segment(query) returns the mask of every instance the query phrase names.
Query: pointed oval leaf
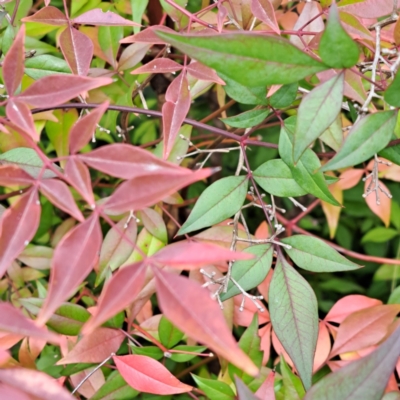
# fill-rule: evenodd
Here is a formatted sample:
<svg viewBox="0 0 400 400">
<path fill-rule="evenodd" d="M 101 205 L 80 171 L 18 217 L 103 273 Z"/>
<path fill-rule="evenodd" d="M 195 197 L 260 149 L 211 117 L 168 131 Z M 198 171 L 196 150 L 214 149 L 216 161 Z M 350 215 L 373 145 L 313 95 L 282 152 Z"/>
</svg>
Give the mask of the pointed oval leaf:
<svg viewBox="0 0 400 400">
<path fill-rule="evenodd" d="M 209 347 L 218 354 L 250 375 L 254 376 L 258 373 L 258 369 L 248 357 L 238 346 L 227 326 L 225 320 L 217 302 L 210 297 L 210 292 L 195 282 L 181 276 L 177 276 L 163 271 L 157 268 L 152 268 L 156 279 L 157 295 L 160 307 L 166 317 L 177 327 L 193 339 Z"/>
<path fill-rule="evenodd" d="M 134 399 L 139 393 L 128 385 L 119 372 L 115 370 L 108 376 L 107 380 L 90 400 L 113 400 Z"/>
<path fill-rule="evenodd" d="M 271 267 L 273 252 L 273 247 L 269 244 L 264 244 L 260 245 L 254 245 L 244 250 L 243 253 L 253 254 L 255 256 L 252 260 L 240 261 L 236 261 L 232 266 L 232 271 L 231 276 L 239 285 L 243 290 L 247 291 L 254 288 L 262 282 L 264 281 Z M 229 282 L 227 293 L 222 293 L 220 297 L 222 301 L 224 301 L 242 292 L 233 282 Z"/>
<path fill-rule="evenodd" d="M 68 101 L 78 96 L 82 93 L 103 86 L 107 85 L 113 82 L 111 78 L 104 77 L 92 78 L 75 75 L 59 75 L 55 74 L 53 75 L 46 76 L 35 82 L 27 89 L 22 93 L 16 97 L 22 102 L 26 103 L 34 107 L 51 107 Z"/>
<path fill-rule="evenodd" d="M 400 327 L 398 327 L 390 337 L 374 351 L 365 357 L 355 361 L 332 373 L 322 379 L 313 386 L 305 396 L 304 400 L 352 400 L 375 399 L 381 399 L 388 381 L 395 367 L 400 355 Z"/>
<path fill-rule="evenodd" d="M 104 12 L 101 8 L 96 8 L 88 11 L 71 20 L 72 22 L 77 24 L 107 26 L 142 26 L 134 22 L 126 19 L 113 12 L 109 11 Z"/>
<path fill-rule="evenodd" d="M 360 51 L 357 45 L 343 28 L 340 22 L 339 13 L 335 2 L 333 2 L 330 8 L 329 15 L 325 29 L 320 40 L 319 49 L 319 54 L 324 63 L 335 69 L 348 68 L 352 67 L 357 63 L 360 53 Z"/>
<path fill-rule="evenodd" d="M 18 33 L 15 38 L 13 43 L 7 52 L 4 58 L 2 65 L 2 74 L 4 82 L 8 95 L 8 96 L 12 97 L 19 86 L 21 82 L 24 72 L 25 48 L 24 49 L 25 29 L 25 25 L 22 25 L 19 29 Z"/>
<path fill-rule="evenodd" d="M 330 79 L 316 87 L 303 98 L 299 107 L 296 128 L 294 136 L 293 158 L 296 163 L 303 153 L 313 141 L 317 139 L 335 120 L 341 109 L 343 96 L 344 80 L 344 72 L 334 76 Z"/>
<path fill-rule="evenodd" d="M 207 397 L 211 399 L 211 398 L 221 400 L 235 400 L 235 395 L 233 391 L 229 385 L 225 382 L 213 379 L 209 379 L 198 376 L 191 374 L 193 379 L 201 390 L 205 393 Z"/>
<path fill-rule="evenodd" d="M 34 236 L 38 228 L 40 220 L 41 210 L 38 194 L 36 188 L 31 188 L 19 198 L 20 199 L 4 212 L 0 220 L 0 276 L 3 276 L 14 260 L 23 250 Z"/>
<path fill-rule="evenodd" d="M 22 18 L 21 21 L 24 22 L 33 22 L 51 25 L 60 26 L 67 25 L 68 21 L 67 17 L 57 8 L 52 6 L 44 7 L 31 16 Z"/>
<path fill-rule="evenodd" d="M 273 328 L 279 340 L 292 360 L 297 370 L 306 389 L 310 389 L 313 369 L 313 361 L 316 348 L 318 333 L 318 307 L 315 295 L 308 283 L 293 267 L 289 265 L 282 255 L 279 255 L 269 290 L 269 309 Z"/>
<path fill-rule="evenodd" d="M 239 377 L 235 376 L 235 381 L 237 392 L 237 399 L 240 400 L 259 400 Z"/>
<path fill-rule="evenodd" d="M 90 174 L 86 166 L 79 158 L 75 157 L 70 157 L 67 162 L 65 169 L 65 175 L 71 183 L 76 190 L 80 193 L 84 200 L 88 202 L 91 207 L 94 207 L 95 203 L 92 188 Z"/>
<path fill-rule="evenodd" d="M 175 31 L 163 25 L 156 25 L 154 26 L 150 26 L 135 35 L 129 36 L 121 40 L 120 43 L 133 43 L 137 42 L 141 43 L 162 44 L 166 44 L 166 42 L 159 37 L 155 32 L 156 30 L 159 31 L 159 30 L 171 33 L 175 33 Z"/>
<path fill-rule="evenodd" d="M 295 197 L 304 195 L 308 192 L 297 184 L 292 175 L 290 168 L 280 159 L 276 159 L 274 160 L 270 160 L 264 163 L 255 170 L 253 174 L 255 180 L 263 190 L 275 196 L 284 197 Z"/>
<path fill-rule="evenodd" d="M 206 227 L 214 225 L 231 217 L 240 210 L 246 198 L 248 183 L 248 178 L 245 176 L 233 176 L 220 179 L 206 188 L 197 201 L 187 220 L 180 229 L 178 234 L 182 234 L 194 231 Z"/>
<path fill-rule="evenodd" d="M 135 263 L 120 269 L 105 285 L 99 298 L 97 307 L 92 317 L 87 323 L 82 330 L 83 334 L 87 334 L 91 332 L 97 327 L 128 306 L 136 297 L 142 288 L 144 282 L 146 270 L 145 264 L 139 263 Z"/>
<path fill-rule="evenodd" d="M 52 262 L 51 274 L 48 292 L 45 303 L 39 314 L 38 320 L 42 323 L 46 322 L 54 312 L 68 297 L 72 295 L 92 269 L 97 260 L 102 238 L 101 230 L 97 215 L 94 212 L 90 217 L 70 230 L 59 243 L 55 250 Z"/>
<path fill-rule="evenodd" d="M 40 189 L 43 195 L 47 197 L 55 206 L 69 214 L 76 219 L 81 222 L 85 219 L 84 218 L 81 212 L 76 204 L 74 199 L 67 185 L 63 182 L 59 180 L 51 179 L 48 179 L 40 181 Z"/>
<path fill-rule="evenodd" d="M 375 193 L 370 193 L 366 198 L 366 202 L 371 211 L 375 214 L 382 220 L 386 227 L 390 226 L 391 207 L 392 199 L 385 194 L 379 193 L 379 199 Z M 382 181 L 378 180 L 377 185 L 378 183 L 380 188 L 391 196 L 390 190 L 386 186 Z M 367 192 L 370 182 L 368 179 L 365 183 L 365 192 Z"/>
<path fill-rule="evenodd" d="M 253 110 L 247 111 L 232 117 L 224 118 L 220 118 L 224 123 L 230 126 L 238 128 L 249 128 L 259 124 L 270 114 L 269 110 L 265 109 L 255 109 Z"/>
<path fill-rule="evenodd" d="M 265 380 L 255 394 L 262 400 L 275 400 L 274 381 L 275 375 L 275 371 L 271 371 Z"/>
<path fill-rule="evenodd" d="M 151 45 L 143 43 L 136 43 L 127 47 L 122 53 L 119 59 L 118 64 L 118 70 L 123 71 L 131 68 L 135 66 L 142 61 L 149 49 L 150 49 Z"/>
<path fill-rule="evenodd" d="M 1 159 L 0 162 L 0 186 L 28 186 L 34 183 L 35 181 L 30 175 L 16 165 L 1 165 Z"/>
<path fill-rule="evenodd" d="M 393 81 L 389 87 L 388 87 L 384 93 L 384 98 L 386 102 L 395 107 L 400 107 L 400 100 L 398 95 L 400 88 L 400 74 L 398 71 Z"/>
<path fill-rule="evenodd" d="M 333 272 L 354 270 L 362 267 L 348 260 L 337 252 L 337 251 L 323 241 L 315 237 L 304 235 L 295 235 L 290 237 L 282 239 L 281 242 L 291 246 L 291 249 L 284 247 L 285 251 L 294 262 L 300 267 L 307 270 L 315 272 Z"/>
<path fill-rule="evenodd" d="M 209 81 L 214 82 L 221 85 L 225 85 L 225 82 L 218 76 L 214 70 L 196 61 L 192 61 L 189 65 L 186 66 L 186 70 L 189 74 L 197 79 L 205 81 Z"/>
<path fill-rule="evenodd" d="M 270 0 L 251 0 L 251 9 L 253 16 L 257 18 L 266 24 L 270 27 L 280 36 L 280 31 L 279 26 L 276 19 L 274 7 Z"/>
<path fill-rule="evenodd" d="M 144 65 L 132 71 L 131 74 L 135 74 L 135 75 L 147 73 L 169 73 L 176 72 L 182 70 L 183 66 L 172 60 L 168 58 L 158 58 L 160 59 L 155 59 Z"/>
<path fill-rule="evenodd" d="M 277 90 L 269 99 L 270 105 L 276 109 L 280 109 L 285 108 L 291 105 L 295 101 L 297 94 L 298 88 L 298 84 L 296 81 L 295 83 L 284 85 Z"/>
<path fill-rule="evenodd" d="M 10 99 L 7 104 L 6 109 L 6 114 L 7 116 L 14 126 L 13 127 L 26 134 L 36 142 L 40 141 L 39 140 L 39 135 L 36 130 L 31 112 L 28 106 L 23 102 L 19 101 L 16 99 Z"/>
<path fill-rule="evenodd" d="M 124 356 L 114 356 L 113 358 L 118 370 L 129 385 L 140 392 L 150 393 L 163 395 L 183 393 L 191 391 L 192 387 L 181 382 L 174 376 L 159 362 L 149 357 L 138 355 L 128 355 Z"/>
<path fill-rule="evenodd" d="M 298 49 L 285 39 L 276 36 L 241 33 L 212 35 L 179 35 L 156 31 L 157 35 L 186 54 L 234 80 L 246 86 L 256 86 L 276 84 L 286 84 L 296 82 L 305 77 L 327 69 L 325 65 L 312 58 Z"/>
<path fill-rule="evenodd" d="M 153 209 L 149 208 L 144 208 L 146 209 L 141 210 L 138 215 L 143 224 L 147 231 L 159 240 L 164 243 L 168 243 L 168 237 L 167 228 L 162 216 L 158 212 Z"/>
<path fill-rule="evenodd" d="M 321 171 L 335 170 L 356 165 L 369 159 L 376 153 L 385 148 L 389 142 L 395 128 L 398 112 L 394 110 L 390 111 L 383 111 L 368 115 L 358 121 L 352 128 L 346 137 L 341 147 L 335 156 L 326 164 L 321 169 Z"/>
</svg>

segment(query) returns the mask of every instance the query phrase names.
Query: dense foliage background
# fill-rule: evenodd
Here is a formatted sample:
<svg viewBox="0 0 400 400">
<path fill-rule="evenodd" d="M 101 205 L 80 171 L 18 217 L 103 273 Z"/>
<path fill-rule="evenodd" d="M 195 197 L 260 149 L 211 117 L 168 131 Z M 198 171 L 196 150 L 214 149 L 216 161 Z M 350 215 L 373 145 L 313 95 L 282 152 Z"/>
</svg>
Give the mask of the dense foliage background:
<svg viewBox="0 0 400 400">
<path fill-rule="evenodd" d="M 339 399 L 400 399 L 400 332 L 398 316 L 400 309 L 400 73 L 400 26 L 397 0 L 288 1 L 284 0 L 63 0 L 0 0 L 1 43 L 0 200 L 0 398 L 9 400 L 66 399 L 118 400 L 167 398 L 180 399 Z"/>
</svg>

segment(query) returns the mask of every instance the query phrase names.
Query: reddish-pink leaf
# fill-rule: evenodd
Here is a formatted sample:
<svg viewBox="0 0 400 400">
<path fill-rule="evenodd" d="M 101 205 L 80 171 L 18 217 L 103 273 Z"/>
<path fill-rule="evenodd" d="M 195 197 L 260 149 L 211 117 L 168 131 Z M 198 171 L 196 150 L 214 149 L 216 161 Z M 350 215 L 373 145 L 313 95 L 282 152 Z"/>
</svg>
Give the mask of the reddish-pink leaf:
<svg viewBox="0 0 400 400">
<path fill-rule="evenodd" d="M 87 91 L 109 84 L 113 82 L 111 78 L 101 77 L 103 78 L 92 78 L 74 75 L 60 75 L 54 74 L 42 78 L 35 82 L 27 89 L 17 97 L 21 101 L 26 103 L 34 107 L 51 107 L 68 101 Z"/>
<path fill-rule="evenodd" d="M 170 174 L 171 176 L 178 175 L 186 175 L 188 170 L 167 161 L 162 160 L 146 150 L 127 144 L 117 143 L 109 145 L 103 146 L 88 153 L 79 155 L 79 159 L 82 160 L 91 167 L 112 176 L 124 179 L 131 179 L 143 176 L 156 175 L 160 174 L 165 175 Z"/>
<path fill-rule="evenodd" d="M 138 391 L 148 393 L 163 395 L 183 393 L 191 391 L 192 387 L 181 382 L 173 375 L 159 362 L 150 357 L 138 355 L 127 355 L 125 356 L 114 356 L 113 358 L 118 370 L 127 383 L 132 387 Z"/>
<path fill-rule="evenodd" d="M 51 273 L 48 294 L 45 302 L 39 314 L 38 321 L 40 323 L 46 322 L 60 305 L 73 294 L 76 289 L 82 282 L 89 273 L 97 261 L 102 239 L 102 235 L 100 226 L 97 215 L 94 212 L 88 219 L 71 229 L 61 240 L 55 250 L 53 255 Z"/>
<path fill-rule="evenodd" d="M 369 194 L 366 198 L 366 202 L 371 211 L 375 214 L 382 220 L 386 227 L 388 227 L 390 223 L 391 209 L 391 198 L 390 198 L 379 190 L 377 193 L 373 192 Z M 378 183 L 381 189 L 390 195 L 390 191 L 387 187 L 382 181 L 378 180 L 377 185 Z M 365 182 L 364 194 L 366 193 L 371 182 L 371 178 Z"/>
<path fill-rule="evenodd" d="M 228 14 L 228 12 L 227 8 L 220 3 L 218 4 L 217 21 L 217 28 L 219 33 L 221 33 L 224 25 L 225 20 Z"/>
<path fill-rule="evenodd" d="M 111 211 L 123 213 L 132 210 L 139 210 L 151 206 L 160 201 L 167 196 L 196 181 L 204 179 L 209 176 L 214 172 L 212 169 L 207 168 L 184 174 L 180 173 L 175 175 L 168 173 L 155 175 L 151 177 L 147 176 L 143 176 L 129 180 L 123 183 L 117 188 L 104 205 L 104 208 Z"/>
<path fill-rule="evenodd" d="M 97 307 L 92 317 L 83 327 L 82 332 L 84 334 L 90 333 L 97 327 L 115 315 L 129 305 L 136 297 L 142 288 L 145 279 L 146 269 L 146 265 L 140 262 L 126 266 L 117 271 L 105 285 L 99 298 Z"/>
<path fill-rule="evenodd" d="M 2 74 L 4 82 L 7 92 L 10 97 L 14 95 L 14 93 L 20 85 L 24 72 L 24 62 L 25 58 L 24 49 L 25 27 L 26 26 L 22 25 L 19 30 L 17 36 L 16 36 L 12 45 L 9 49 L 4 58 L 2 66 Z"/>
<path fill-rule="evenodd" d="M 345 171 L 340 175 L 339 180 L 337 184 L 342 190 L 346 190 L 351 188 L 355 186 L 360 180 L 364 172 L 362 169 L 350 169 Z"/>
<path fill-rule="evenodd" d="M 263 353 L 263 358 L 262 365 L 266 365 L 270 357 L 271 343 L 271 330 L 272 326 L 269 322 L 268 324 L 261 328 L 258 333 L 261 340 L 260 349 Z"/>
<path fill-rule="evenodd" d="M 33 118 L 28 106 L 23 102 L 16 100 L 19 98 L 13 98 L 8 101 L 6 108 L 6 112 L 7 116 L 14 125 L 32 138 L 35 142 L 39 141 L 39 135 L 36 130 L 34 124 Z"/>
<path fill-rule="evenodd" d="M 125 48 L 122 53 L 119 59 L 118 64 L 118 71 L 123 71 L 132 68 L 142 61 L 148 51 L 151 47 L 151 44 L 141 43 L 134 43 Z"/>
<path fill-rule="evenodd" d="M 168 319 L 181 330 L 193 339 L 207 346 L 218 354 L 250 375 L 254 376 L 258 374 L 258 369 L 246 354 L 240 349 L 227 326 L 222 312 L 216 301 L 212 299 L 208 290 L 197 283 L 183 276 L 177 276 L 163 271 L 157 268 L 153 268 L 156 281 L 157 296 L 161 310 Z"/>
<path fill-rule="evenodd" d="M 55 206 L 69 214 L 73 217 L 79 221 L 83 221 L 84 217 L 77 206 L 73 197 L 67 185 L 63 182 L 58 180 L 51 179 L 47 179 L 40 182 L 40 189 L 43 195 L 47 197 Z"/>
<path fill-rule="evenodd" d="M 30 369 L 20 368 L 8 368 L 6 369 L 0 369 L 0 381 L 15 388 L 23 388 L 25 392 L 41 400 L 76 400 L 76 398 L 65 389 L 58 384 L 57 381 L 45 373 Z M 13 400 L 12 398 L 7 400 Z"/>
<path fill-rule="evenodd" d="M 167 90 L 165 98 L 166 100 L 162 108 L 163 122 L 164 150 L 163 155 L 164 159 L 167 159 L 174 145 L 176 137 L 190 108 L 191 101 L 189 84 L 185 73 L 183 72 L 171 83 Z"/>
<path fill-rule="evenodd" d="M 389 305 L 380 305 L 355 312 L 348 316 L 341 324 L 338 330 L 335 342 L 331 353 L 331 357 L 340 354 L 352 351 L 356 351 L 376 344 L 384 338 L 388 332 L 389 326 L 400 311 L 400 304 L 393 304 Z"/>
<path fill-rule="evenodd" d="M 361 2 L 343 2 L 342 1 L 343 5 L 339 4 L 339 10 L 344 11 L 350 14 L 355 15 L 362 18 L 370 18 L 375 19 L 392 13 L 393 7 L 393 0 L 365 0 Z"/>
<path fill-rule="evenodd" d="M 274 8 L 270 0 L 251 0 L 251 10 L 254 16 L 272 28 L 274 32 L 280 35 L 280 31 L 279 26 L 276 19 L 275 12 Z"/>
<path fill-rule="evenodd" d="M 117 352 L 126 335 L 124 335 L 120 330 L 101 327 L 90 334 L 83 337 L 66 356 L 57 362 L 57 365 L 62 365 L 74 363 L 99 363 L 103 361 L 113 353 Z"/>
<path fill-rule="evenodd" d="M 59 343 L 59 337 L 54 333 L 47 331 L 47 329 L 36 326 L 34 322 L 23 315 L 21 311 L 17 309 L 8 303 L 0 302 L 0 331 L 7 332 L 20 335 L 42 339 L 57 344 Z"/>
<path fill-rule="evenodd" d="M 69 26 L 61 33 L 59 41 L 61 50 L 72 72 L 77 75 L 86 76 L 88 73 L 93 55 L 93 49 L 94 47 L 92 41 L 88 37 L 71 26 Z"/>
<path fill-rule="evenodd" d="M 92 188 L 90 175 L 88 169 L 84 163 L 76 157 L 70 157 L 65 168 L 65 173 L 66 177 L 70 180 L 74 187 L 89 204 L 90 206 L 94 207 L 95 203 Z"/>
<path fill-rule="evenodd" d="M 16 186 L 14 185 L 22 186 L 32 185 L 35 181 L 31 176 L 22 169 L 14 165 L 0 165 L 0 186 Z"/>
<path fill-rule="evenodd" d="M 90 141 L 94 134 L 96 127 L 105 111 L 106 111 L 109 105 L 109 101 L 107 101 L 101 104 L 94 110 L 88 114 L 79 119 L 70 130 L 69 139 L 70 137 L 70 150 L 71 154 L 76 153 Z"/>
<path fill-rule="evenodd" d="M 177 267 L 185 269 L 193 269 L 198 268 L 203 265 L 232 260 L 244 260 L 254 258 L 250 253 L 241 253 L 227 250 L 222 247 L 206 243 L 190 241 L 181 241 L 169 245 L 165 247 L 152 256 L 153 260 L 163 265 L 167 265 L 173 267 Z"/>
<path fill-rule="evenodd" d="M 255 394 L 261 400 L 275 400 L 274 384 L 275 372 L 276 371 L 271 371 L 268 375 L 267 377 Z"/>
<path fill-rule="evenodd" d="M 67 25 L 68 21 L 67 17 L 57 8 L 52 6 L 48 6 L 41 9 L 34 14 L 28 17 L 25 17 L 20 20 L 23 22 L 34 22 L 51 25 L 60 26 Z"/>
<path fill-rule="evenodd" d="M 86 12 L 73 19 L 72 18 L 72 22 L 77 24 L 107 26 L 142 26 L 134 22 L 126 19 L 111 11 L 103 12 L 103 9 L 97 8 Z"/>
<path fill-rule="evenodd" d="M 187 72 L 193 76 L 194 77 L 201 80 L 214 82 L 221 85 L 225 85 L 225 82 L 218 76 L 214 70 L 196 61 L 195 62 L 191 62 L 186 68 Z"/>
<path fill-rule="evenodd" d="M 0 398 L 2 399 L 15 400 L 32 400 L 32 396 L 31 398 L 27 393 L 8 385 L 0 383 Z"/>
<path fill-rule="evenodd" d="M 315 372 L 323 366 L 328 359 L 331 348 L 331 342 L 330 338 L 329 331 L 324 321 L 319 321 L 319 327 L 317 343 L 314 359 L 313 371 Z"/>
<path fill-rule="evenodd" d="M 157 73 L 170 73 L 182 70 L 183 66 L 172 60 L 167 58 L 159 58 L 153 60 L 146 64 L 132 71 L 131 74 Z"/>
<path fill-rule="evenodd" d="M 133 43 L 137 42 L 155 44 L 168 44 L 161 39 L 155 32 L 156 30 L 165 32 L 170 33 L 175 33 L 175 31 L 165 26 L 161 25 L 156 25 L 147 28 L 140 32 L 134 35 L 126 37 L 119 42 L 122 43 Z"/>
<path fill-rule="evenodd" d="M 3 276 L 6 271 L 14 260 L 23 250 L 34 236 L 39 225 L 41 210 L 40 204 L 36 188 L 30 188 L 25 194 L 20 197 L 20 199 L 4 212 L 0 221 L 0 276 Z"/>
<path fill-rule="evenodd" d="M 342 298 L 336 302 L 327 315 L 323 320 L 333 322 L 342 323 L 345 318 L 349 315 L 357 311 L 367 308 L 376 306 L 382 304 L 382 301 L 365 296 L 361 295 L 350 295 Z"/>
</svg>

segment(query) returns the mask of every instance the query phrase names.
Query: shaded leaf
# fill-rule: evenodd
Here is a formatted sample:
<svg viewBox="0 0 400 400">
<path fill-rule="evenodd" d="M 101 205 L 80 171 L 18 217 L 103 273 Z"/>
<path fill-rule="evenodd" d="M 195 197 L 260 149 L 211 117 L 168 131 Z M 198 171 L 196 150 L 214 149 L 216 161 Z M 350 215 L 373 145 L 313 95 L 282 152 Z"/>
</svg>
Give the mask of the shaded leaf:
<svg viewBox="0 0 400 400">
<path fill-rule="evenodd" d="M 57 74 L 70 74 L 70 69 L 67 62 L 63 59 L 51 55 L 45 54 L 29 58 L 25 60 L 25 74 L 35 80 L 38 80 L 43 77 L 48 75 Z"/>
<path fill-rule="evenodd" d="M 341 115 L 339 114 L 333 123 L 324 131 L 320 137 L 320 139 L 333 149 L 333 150 L 338 151 L 338 150 L 342 144 L 344 138 L 343 135 L 342 124 L 341 119 Z"/>
<path fill-rule="evenodd" d="M 49 247 L 41 246 L 27 246 L 23 251 L 18 257 L 18 260 L 27 265 L 33 268 L 38 269 L 50 269 L 50 262 L 53 255 L 53 249 Z"/>
<path fill-rule="evenodd" d="M 113 12 L 109 11 L 104 12 L 101 8 L 95 8 L 97 9 L 92 9 L 72 19 L 71 22 L 78 24 L 90 25 L 109 26 L 139 26 L 141 25 L 129 20 L 128 20 Z"/>
<path fill-rule="evenodd" d="M 166 318 L 163 315 L 158 326 L 158 331 L 161 343 L 168 349 L 172 348 L 182 340 L 184 333 L 178 329 Z"/>
<path fill-rule="evenodd" d="M 201 390 L 210 398 L 217 400 L 231 400 L 235 399 L 234 393 L 230 386 L 226 383 L 218 380 L 209 379 L 191 374 L 193 379 Z"/>
<path fill-rule="evenodd" d="M 280 30 L 277 22 L 273 5 L 270 0 L 251 0 L 251 10 L 254 16 L 266 24 L 274 30 L 279 36 Z"/>
<path fill-rule="evenodd" d="M 279 109 L 285 108 L 291 105 L 295 101 L 297 94 L 298 88 L 298 84 L 297 82 L 290 84 L 283 85 L 269 98 L 269 102 L 272 107 Z"/>
<path fill-rule="evenodd" d="M 145 208 L 138 213 L 139 218 L 142 222 L 145 228 L 155 237 L 164 243 L 168 243 L 168 235 L 166 226 L 162 216 L 158 212 L 153 209 L 149 208 Z"/>
<path fill-rule="evenodd" d="M 127 47 L 122 53 L 119 59 L 118 64 L 118 70 L 121 71 L 129 69 L 135 66 L 140 62 L 141 62 L 144 57 L 151 46 L 149 44 L 141 43 L 136 43 Z"/>
<path fill-rule="evenodd" d="M 390 86 L 388 87 L 384 93 L 384 98 L 386 102 L 395 107 L 399 107 L 400 106 L 400 102 L 398 94 L 400 87 L 400 73 L 396 73 L 396 74 Z"/>
<path fill-rule="evenodd" d="M 366 202 L 371 211 L 375 214 L 382 220 L 386 227 L 390 226 L 391 205 L 392 201 L 391 198 L 381 192 L 381 194 L 378 190 L 379 199 L 376 193 L 369 194 L 366 198 Z M 378 180 L 377 183 L 383 190 L 391 196 L 390 191 L 382 181 Z M 367 180 L 364 187 L 365 193 L 367 192 L 370 182 L 371 181 Z"/>
<path fill-rule="evenodd" d="M 235 377 L 235 381 L 237 392 L 237 396 L 238 400 L 258 400 L 257 398 L 252 392 L 241 379 L 236 376 Z"/>
<path fill-rule="evenodd" d="M 230 126 L 238 128 L 247 128 L 252 127 L 261 123 L 269 114 L 269 110 L 263 109 L 256 109 L 247 111 L 232 117 L 225 118 L 221 118 L 221 121 Z"/>
</svg>

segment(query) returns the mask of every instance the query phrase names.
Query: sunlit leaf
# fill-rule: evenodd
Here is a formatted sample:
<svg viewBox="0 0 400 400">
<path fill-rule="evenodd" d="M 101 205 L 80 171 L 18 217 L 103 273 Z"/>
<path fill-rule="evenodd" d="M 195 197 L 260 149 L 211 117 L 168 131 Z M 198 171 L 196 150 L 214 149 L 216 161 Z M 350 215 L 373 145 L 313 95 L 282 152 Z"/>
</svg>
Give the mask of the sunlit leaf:
<svg viewBox="0 0 400 400">
<path fill-rule="evenodd" d="M 280 30 L 277 22 L 273 5 L 270 0 L 251 0 L 251 10 L 254 16 L 272 28 L 279 36 Z"/>
<path fill-rule="evenodd" d="M 141 25 L 129 20 L 128 20 L 113 12 L 109 11 L 105 12 L 100 8 L 95 8 L 97 9 L 92 9 L 72 19 L 72 22 L 78 24 L 92 25 L 109 26 L 139 26 Z"/>
<path fill-rule="evenodd" d="M 212 379 L 209 379 L 191 374 L 192 377 L 198 386 L 208 397 L 208 398 L 212 398 L 216 400 L 231 400 L 235 399 L 234 392 L 228 384 L 224 382 Z"/>
<path fill-rule="evenodd" d="M 52 6 L 48 6 L 42 8 L 34 14 L 28 17 L 24 17 L 21 22 L 38 22 L 44 24 L 59 26 L 67 25 L 68 20 L 64 14 L 57 8 Z"/>
<path fill-rule="evenodd" d="M 7 116 L 14 126 L 14 128 L 31 137 L 35 142 L 39 141 L 39 135 L 36 131 L 32 115 L 30 111 L 28 106 L 23 102 L 19 101 L 16 99 L 10 99 L 7 104 L 6 109 L 6 114 Z"/>
<path fill-rule="evenodd" d="M 379 188 L 378 193 L 373 192 L 366 197 L 366 202 L 371 211 L 375 214 L 382 220 L 386 227 L 388 227 L 390 223 L 391 207 L 392 199 L 385 194 L 384 194 Z M 381 180 L 377 180 L 376 184 L 379 184 L 382 189 L 391 196 L 390 190 L 386 186 Z M 371 182 L 367 180 L 364 187 L 365 193 L 366 193 L 368 189 Z"/>
</svg>

